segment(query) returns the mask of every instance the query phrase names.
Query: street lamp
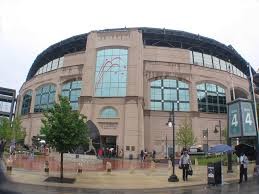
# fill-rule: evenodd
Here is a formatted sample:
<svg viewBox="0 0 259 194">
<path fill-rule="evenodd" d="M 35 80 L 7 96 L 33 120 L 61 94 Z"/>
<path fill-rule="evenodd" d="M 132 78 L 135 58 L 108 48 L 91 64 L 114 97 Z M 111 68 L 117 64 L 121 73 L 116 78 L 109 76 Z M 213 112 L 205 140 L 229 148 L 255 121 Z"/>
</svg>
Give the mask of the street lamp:
<svg viewBox="0 0 259 194">
<path fill-rule="evenodd" d="M 172 126 L 173 132 L 173 153 L 171 157 L 170 156 L 172 163 L 173 171 L 171 176 L 168 178 L 168 182 L 178 182 L 179 180 L 177 176 L 175 174 L 175 121 L 174 106 L 174 102 L 172 102 L 172 111 L 170 113 L 167 125 L 171 128 Z"/>
<path fill-rule="evenodd" d="M 208 153 L 209 148 L 208 139 L 209 131 L 208 133 L 208 128 L 205 130 L 203 130 L 203 138 L 206 138 L 207 140 L 207 147 L 206 152 Z"/>
<path fill-rule="evenodd" d="M 220 145 L 222 141 L 221 140 L 222 136 L 221 138 L 222 134 L 221 125 L 221 120 L 219 120 L 219 125 L 215 125 L 215 129 L 214 132 L 215 134 L 218 133 L 218 129 L 216 128 L 219 128 L 220 136 Z"/>
</svg>

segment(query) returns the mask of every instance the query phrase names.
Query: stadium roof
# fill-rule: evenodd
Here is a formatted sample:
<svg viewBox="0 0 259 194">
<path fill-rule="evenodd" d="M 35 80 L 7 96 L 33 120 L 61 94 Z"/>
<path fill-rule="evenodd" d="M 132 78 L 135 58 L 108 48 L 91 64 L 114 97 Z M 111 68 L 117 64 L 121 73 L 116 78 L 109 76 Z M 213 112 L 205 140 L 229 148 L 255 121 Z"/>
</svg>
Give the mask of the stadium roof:
<svg viewBox="0 0 259 194">
<path fill-rule="evenodd" d="M 247 66 L 248 62 L 234 49 L 231 45 L 227 46 L 213 39 L 183 31 L 173 30 L 154 28 L 141 27 L 139 28 L 134 28 L 142 32 L 143 42 L 144 45 L 179 48 L 200 52 L 214 56 L 229 62 L 236 66 L 240 70 L 249 77 L 249 71 Z M 31 67 L 27 76 L 26 81 L 30 80 L 36 73 L 39 68 L 56 58 L 62 57 L 66 54 L 72 53 L 80 51 L 85 51 L 86 47 L 87 39 L 87 33 L 68 38 L 49 47 L 37 56 Z M 120 28 L 118 29 L 106 29 L 98 32 L 127 31 L 132 28 Z M 256 70 L 252 69 L 254 75 Z"/>
</svg>

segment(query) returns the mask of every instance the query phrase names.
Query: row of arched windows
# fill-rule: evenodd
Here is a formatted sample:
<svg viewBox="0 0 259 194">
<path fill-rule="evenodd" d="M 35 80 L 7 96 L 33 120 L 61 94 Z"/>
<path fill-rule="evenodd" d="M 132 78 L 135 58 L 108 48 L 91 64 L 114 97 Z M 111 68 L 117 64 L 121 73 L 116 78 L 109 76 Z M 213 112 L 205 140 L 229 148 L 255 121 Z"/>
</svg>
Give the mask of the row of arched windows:
<svg viewBox="0 0 259 194">
<path fill-rule="evenodd" d="M 174 103 L 174 111 L 190 111 L 189 85 L 183 81 L 172 79 L 161 79 L 159 80 L 155 80 L 151 82 L 150 101 L 150 109 L 153 110 L 167 111 L 171 111 Z M 215 84 L 207 83 L 202 83 L 197 85 L 197 92 L 198 108 L 199 112 L 226 113 L 226 97 L 225 90 L 221 87 Z M 53 106 L 55 99 L 56 89 L 55 85 L 51 84 L 47 84 L 40 87 L 36 90 L 34 112 L 41 112 Z M 68 97 L 73 110 L 78 110 L 78 99 L 80 95 L 81 91 L 81 80 L 66 82 L 62 87 L 61 95 Z M 29 113 L 31 105 L 32 91 L 30 90 L 23 96 L 23 100 L 21 112 L 22 115 L 25 115 Z M 117 117 L 117 111 L 111 107 L 104 110 L 100 115 L 101 117 L 110 118 Z"/>
<path fill-rule="evenodd" d="M 155 80 L 151 82 L 150 102 L 151 106 L 151 110 L 171 111 L 174 103 L 174 111 L 190 111 L 189 89 L 189 85 L 186 83 L 178 80 L 170 79 L 162 79 L 160 80 Z M 202 83 L 197 85 L 197 92 L 198 108 L 199 112 L 223 113 L 227 113 L 226 104 L 226 97 L 225 90 L 221 87 L 217 85 L 209 83 Z"/>
<path fill-rule="evenodd" d="M 56 88 L 54 84 L 45 84 L 47 85 L 40 86 L 36 91 L 34 108 L 34 112 L 42 112 L 42 111 L 52 107 L 54 104 L 55 100 Z M 78 97 L 80 96 L 81 88 L 81 81 L 79 80 L 75 80 L 77 81 L 72 81 L 65 83 L 62 87 L 61 95 L 67 97 L 69 99 L 71 106 L 73 110 L 78 110 Z M 21 111 L 21 115 L 25 115 L 29 113 L 30 112 L 32 96 L 32 92 L 30 89 L 23 97 L 23 101 Z"/>
</svg>

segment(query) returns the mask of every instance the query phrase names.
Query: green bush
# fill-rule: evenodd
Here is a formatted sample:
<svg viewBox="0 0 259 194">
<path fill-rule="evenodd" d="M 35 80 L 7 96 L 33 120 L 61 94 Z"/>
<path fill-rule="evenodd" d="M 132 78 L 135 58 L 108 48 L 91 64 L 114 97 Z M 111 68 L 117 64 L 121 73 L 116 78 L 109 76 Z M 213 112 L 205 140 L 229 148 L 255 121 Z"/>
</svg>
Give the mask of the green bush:
<svg viewBox="0 0 259 194">
<path fill-rule="evenodd" d="M 227 165 L 227 156 L 225 153 L 223 156 L 219 155 L 215 155 L 203 156 L 193 156 L 191 157 L 192 163 L 193 165 L 195 162 L 195 157 L 198 161 L 198 164 L 201 165 L 207 165 L 208 163 L 212 163 L 221 161 L 222 158 L 223 162 L 223 165 Z M 237 162 L 237 157 L 236 155 L 232 155 L 232 164 L 236 164 Z"/>
</svg>

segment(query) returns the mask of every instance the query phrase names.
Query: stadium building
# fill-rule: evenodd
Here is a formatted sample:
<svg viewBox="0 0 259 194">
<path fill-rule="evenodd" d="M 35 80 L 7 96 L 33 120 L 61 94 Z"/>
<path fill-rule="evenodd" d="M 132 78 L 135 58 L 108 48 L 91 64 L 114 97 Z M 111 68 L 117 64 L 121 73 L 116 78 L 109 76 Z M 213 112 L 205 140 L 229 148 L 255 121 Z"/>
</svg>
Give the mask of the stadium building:
<svg viewBox="0 0 259 194">
<path fill-rule="evenodd" d="M 235 98 L 250 98 L 249 85 L 247 78 L 249 74 L 247 63 L 235 50 L 231 45 L 227 46 L 215 40 L 203 36 L 181 31 L 151 28 L 122 28 L 93 31 L 66 39 L 51 46 L 38 55 L 30 68 L 25 82 L 20 89 L 17 103 L 16 114 L 21 115 L 23 125 L 26 129 L 26 144 L 32 144 L 31 137 L 39 135 L 43 110 L 53 106 L 54 102 L 58 100 L 58 95 L 67 96 L 70 100 L 72 108 L 87 116 L 97 128 L 100 134 L 102 144 L 111 147 L 124 150 L 124 157 L 128 157 L 132 153 L 135 158 L 143 148 L 151 152 L 154 148 L 158 154 L 163 155 L 170 153 L 172 146 L 172 129 L 166 125 L 174 102 L 176 132 L 185 121 L 190 123 L 199 146 L 207 149 L 207 144 L 212 145 L 219 143 L 221 138 L 217 131 L 225 129 L 227 125 L 227 108 L 226 104 Z M 208 138 L 204 135 L 208 128 Z M 175 150 L 180 151 L 180 145 Z"/>
</svg>

